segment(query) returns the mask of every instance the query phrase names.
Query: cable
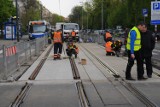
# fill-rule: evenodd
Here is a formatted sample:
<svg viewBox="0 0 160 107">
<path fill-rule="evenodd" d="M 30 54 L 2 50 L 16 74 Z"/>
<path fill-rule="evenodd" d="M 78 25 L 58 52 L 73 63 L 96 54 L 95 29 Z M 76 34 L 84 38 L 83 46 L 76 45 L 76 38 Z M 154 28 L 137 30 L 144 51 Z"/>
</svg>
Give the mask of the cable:
<svg viewBox="0 0 160 107">
<path fill-rule="evenodd" d="M 59 1 L 59 6 L 60 16 L 61 14 L 61 9 L 60 4 L 61 6 L 60 1 L 60 0 Z"/>
</svg>

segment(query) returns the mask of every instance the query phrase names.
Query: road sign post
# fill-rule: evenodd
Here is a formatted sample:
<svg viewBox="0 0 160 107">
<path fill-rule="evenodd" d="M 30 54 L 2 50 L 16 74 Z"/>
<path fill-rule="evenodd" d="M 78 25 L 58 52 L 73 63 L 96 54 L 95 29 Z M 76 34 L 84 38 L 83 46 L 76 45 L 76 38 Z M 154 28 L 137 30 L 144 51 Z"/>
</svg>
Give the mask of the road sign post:
<svg viewBox="0 0 160 107">
<path fill-rule="evenodd" d="M 144 23 L 145 21 L 145 17 L 148 17 L 148 9 L 144 8 L 143 10 L 142 8 L 142 14 L 144 18 Z"/>
</svg>

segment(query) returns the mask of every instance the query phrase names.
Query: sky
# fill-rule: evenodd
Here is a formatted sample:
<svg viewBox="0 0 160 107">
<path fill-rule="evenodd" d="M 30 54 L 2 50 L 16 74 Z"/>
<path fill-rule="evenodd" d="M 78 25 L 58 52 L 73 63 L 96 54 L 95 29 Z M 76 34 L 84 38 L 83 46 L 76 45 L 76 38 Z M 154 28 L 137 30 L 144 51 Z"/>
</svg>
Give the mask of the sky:
<svg viewBox="0 0 160 107">
<path fill-rule="evenodd" d="M 68 16 L 71 12 L 72 8 L 77 5 L 82 5 L 82 2 L 85 2 L 85 0 L 39 0 L 42 2 L 43 6 L 44 6 L 53 13 L 55 13 L 61 15 L 65 17 L 69 17 Z M 60 1 L 60 6 L 59 4 Z"/>
</svg>

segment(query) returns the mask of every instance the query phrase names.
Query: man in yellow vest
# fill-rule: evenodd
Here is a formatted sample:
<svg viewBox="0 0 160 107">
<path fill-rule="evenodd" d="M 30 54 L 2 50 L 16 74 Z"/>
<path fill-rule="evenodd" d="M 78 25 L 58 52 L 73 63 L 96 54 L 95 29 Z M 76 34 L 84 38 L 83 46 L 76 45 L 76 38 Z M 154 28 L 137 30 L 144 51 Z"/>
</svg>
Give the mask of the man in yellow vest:
<svg viewBox="0 0 160 107">
<path fill-rule="evenodd" d="M 55 31 L 53 36 L 54 50 L 54 57 L 53 55 L 54 59 L 54 60 L 59 59 L 61 59 L 62 48 L 63 44 L 63 37 L 61 32 L 60 29 L 56 31 L 56 33 Z"/>
<path fill-rule="evenodd" d="M 146 26 L 146 24 L 142 22 L 141 22 L 139 23 L 138 24 L 138 25 L 133 27 L 130 31 L 128 35 L 127 41 L 127 45 L 126 45 L 128 52 L 128 63 L 126 69 L 126 80 L 136 80 L 132 78 L 131 73 L 131 69 L 134 64 L 134 60 L 136 59 L 137 63 L 137 76 L 138 80 L 144 80 L 148 78 L 144 78 L 143 75 L 144 71 L 143 66 L 143 62 L 141 54 L 141 36 L 140 31 L 142 31 Z"/>
</svg>

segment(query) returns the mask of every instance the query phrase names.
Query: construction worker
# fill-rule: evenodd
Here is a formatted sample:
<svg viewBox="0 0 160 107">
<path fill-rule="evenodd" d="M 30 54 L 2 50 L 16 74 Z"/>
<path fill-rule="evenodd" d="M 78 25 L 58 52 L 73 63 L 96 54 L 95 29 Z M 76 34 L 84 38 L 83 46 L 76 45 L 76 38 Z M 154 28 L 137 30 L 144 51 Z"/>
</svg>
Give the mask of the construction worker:
<svg viewBox="0 0 160 107">
<path fill-rule="evenodd" d="M 54 59 L 54 60 L 59 59 L 61 59 L 62 48 L 63 44 L 63 37 L 61 32 L 60 29 L 56 31 L 56 33 L 55 31 L 53 36 L 54 50 L 54 57 L 53 55 Z"/>
<path fill-rule="evenodd" d="M 72 57 L 73 53 L 75 56 L 76 59 L 77 57 L 78 52 L 79 54 L 79 50 L 77 46 L 72 42 L 71 41 L 68 45 L 67 49 L 66 50 L 67 55 L 70 57 Z"/>
<path fill-rule="evenodd" d="M 105 31 L 107 32 L 104 34 L 104 41 L 107 42 L 112 40 L 112 36 L 109 31 Z"/>
<path fill-rule="evenodd" d="M 116 40 L 114 43 L 114 50 L 117 57 L 119 57 L 119 56 L 121 49 L 122 45 L 122 41 L 120 40 Z"/>
<path fill-rule="evenodd" d="M 112 46 L 114 46 L 112 41 L 108 41 L 107 43 L 106 41 L 105 47 L 106 51 L 106 55 L 110 55 L 114 56 L 115 54 L 113 49 L 114 47 Z"/>
<path fill-rule="evenodd" d="M 74 28 L 71 33 L 72 38 L 75 42 L 76 38 L 76 31 L 75 33 Z"/>
</svg>

